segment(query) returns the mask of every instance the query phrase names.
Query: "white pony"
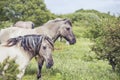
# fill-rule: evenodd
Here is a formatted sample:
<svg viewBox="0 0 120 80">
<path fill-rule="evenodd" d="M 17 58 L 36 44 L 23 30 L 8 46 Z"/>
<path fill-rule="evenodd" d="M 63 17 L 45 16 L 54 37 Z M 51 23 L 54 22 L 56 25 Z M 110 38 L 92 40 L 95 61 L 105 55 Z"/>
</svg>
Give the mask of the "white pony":
<svg viewBox="0 0 120 80">
<path fill-rule="evenodd" d="M 10 38 L 13 38 L 19 36 L 31 34 L 42 34 L 46 35 L 51 38 L 54 42 L 59 38 L 57 37 L 61 37 L 60 36 L 66 39 L 70 44 L 74 44 L 76 43 L 76 39 L 74 34 L 72 30 L 72 24 L 70 20 L 68 19 L 54 19 L 56 20 L 51 20 L 46 23 L 42 26 L 37 27 L 33 29 L 27 29 L 16 27 L 11 27 L 3 29 L 1 29 L 0 34 L 0 39 L 1 43 L 5 42 L 6 41 Z"/>
<path fill-rule="evenodd" d="M 17 80 L 21 80 L 24 74 L 26 68 L 28 64 L 32 58 L 38 55 L 39 56 L 45 60 L 46 62 L 46 67 L 49 68 L 53 66 L 52 50 L 54 49 L 53 43 L 51 39 L 45 36 L 41 35 L 26 35 L 24 36 L 20 36 L 16 38 L 12 38 L 8 40 L 6 44 L 4 44 L 0 45 L 0 63 L 2 63 L 5 59 L 9 57 L 11 59 L 15 60 L 15 63 L 18 64 L 19 74 L 17 76 Z"/>
<path fill-rule="evenodd" d="M 16 27 L 28 29 L 33 29 L 34 27 L 34 23 L 31 21 L 18 21 L 11 27 Z"/>
</svg>

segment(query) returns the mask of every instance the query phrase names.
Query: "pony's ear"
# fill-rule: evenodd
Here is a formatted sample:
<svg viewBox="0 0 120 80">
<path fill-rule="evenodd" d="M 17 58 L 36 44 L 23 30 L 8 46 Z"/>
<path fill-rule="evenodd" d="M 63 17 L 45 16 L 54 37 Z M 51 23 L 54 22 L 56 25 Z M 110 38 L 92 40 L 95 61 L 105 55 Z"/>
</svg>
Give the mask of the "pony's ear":
<svg viewBox="0 0 120 80">
<path fill-rule="evenodd" d="M 64 19 L 65 22 L 63 23 L 67 24 L 68 23 L 72 28 L 72 23 L 70 19 Z"/>
<path fill-rule="evenodd" d="M 69 19 L 65 18 L 62 20 L 65 21 Z"/>
<path fill-rule="evenodd" d="M 47 36 L 45 36 L 46 39 L 50 44 L 53 48 L 54 51 L 54 43 L 52 39 L 51 39 Z"/>
<path fill-rule="evenodd" d="M 19 40 L 16 38 L 9 38 L 11 39 L 7 40 L 7 44 L 4 46 L 8 46 L 9 47 L 17 44 Z"/>
<path fill-rule="evenodd" d="M 62 21 L 62 19 L 61 18 L 57 18 L 53 21 L 56 22 Z"/>
</svg>

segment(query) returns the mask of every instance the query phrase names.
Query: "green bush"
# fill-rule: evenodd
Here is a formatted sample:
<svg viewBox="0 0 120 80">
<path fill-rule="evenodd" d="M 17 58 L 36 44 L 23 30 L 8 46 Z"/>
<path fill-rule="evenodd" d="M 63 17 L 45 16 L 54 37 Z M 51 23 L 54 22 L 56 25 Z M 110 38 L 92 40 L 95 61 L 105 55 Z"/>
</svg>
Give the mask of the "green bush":
<svg viewBox="0 0 120 80">
<path fill-rule="evenodd" d="M 45 3 L 44 5 L 44 0 L 7 0 L 9 1 L 4 1 L 3 0 L 4 4 L 0 5 L 0 11 L 1 9 L 0 16 L 0 21 L 9 21 L 15 23 L 15 22 L 20 20 L 27 21 L 33 21 L 35 24 L 35 26 L 39 26 L 51 19 L 54 19 L 55 17 L 56 16 L 47 9 Z"/>
<path fill-rule="evenodd" d="M 102 35 L 101 35 L 98 37 L 94 39 L 95 43 L 95 44 L 92 48 L 93 51 L 95 51 L 99 59 L 106 59 L 108 60 L 110 65 L 111 65 L 113 70 L 115 70 L 120 71 L 120 64 L 119 66 L 120 62 L 120 20 L 116 20 L 115 24 L 114 22 L 110 23 L 111 22 L 107 23 L 107 25 L 103 27 L 101 28 L 103 28 L 102 31 Z"/>
<path fill-rule="evenodd" d="M 9 27 L 12 25 L 13 25 L 13 23 L 9 21 L 2 21 L 1 23 L 0 21 L 1 26 L 0 24 L 0 29 L 4 28 Z"/>
<path fill-rule="evenodd" d="M 2 64 L 1 62 L 0 64 L 0 80 L 16 80 L 17 78 L 16 76 L 19 72 L 18 67 L 17 63 L 16 65 L 14 60 L 9 60 L 9 58 L 5 59 Z M 5 68 L 6 64 L 8 66 L 9 67 Z M 4 72 L 4 73 L 3 74 L 3 72 Z"/>
<path fill-rule="evenodd" d="M 93 51 L 97 54 L 97 58 L 100 59 L 108 60 L 110 65 L 111 65 L 113 70 L 115 70 L 120 71 L 120 17 L 116 17 L 111 15 L 108 13 L 109 14 L 103 13 L 101 13 L 97 11 L 93 10 L 77 10 L 74 14 L 73 12 L 73 16 L 72 18 L 74 25 L 78 26 L 82 26 L 86 28 L 86 31 L 84 31 L 84 37 L 90 38 L 94 43 L 95 44 L 91 47 Z M 80 33 L 80 30 L 79 31 Z"/>
</svg>

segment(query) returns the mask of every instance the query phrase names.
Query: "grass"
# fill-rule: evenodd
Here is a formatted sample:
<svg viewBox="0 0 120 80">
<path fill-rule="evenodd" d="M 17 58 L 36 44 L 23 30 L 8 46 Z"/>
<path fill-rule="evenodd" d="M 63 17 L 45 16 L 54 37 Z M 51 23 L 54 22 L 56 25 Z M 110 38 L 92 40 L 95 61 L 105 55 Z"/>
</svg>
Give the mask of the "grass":
<svg viewBox="0 0 120 80">
<path fill-rule="evenodd" d="M 46 69 L 45 66 L 43 67 L 42 72 L 42 79 L 45 80 L 118 80 L 120 79 L 118 75 L 114 72 L 113 72 L 111 68 L 106 61 L 98 60 L 94 59 L 95 55 L 93 52 L 90 52 L 90 47 L 89 49 L 90 41 L 82 38 L 77 40 L 77 44 L 70 46 L 63 44 L 62 44 L 59 42 L 56 43 L 55 47 L 60 49 L 55 50 L 53 55 L 54 59 L 54 65 L 52 69 Z M 36 70 L 37 66 L 35 61 L 34 59 L 28 67 L 26 71 L 26 75 L 24 76 L 23 80 L 36 80 Z M 64 46 L 64 48 L 61 47 Z"/>
<path fill-rule="evenodd" d="M 42 73 L 42 80 L 120 80 L 120 78 L 118 74 L 112 71 L 111 67 L 108 63 L 107 61 L 99 60 L 98 60 L 95 58 L 96 56 L 94 52 L 91 52 L 90 47 L 91 43 L 92 44 L 89 39 L 83 38 L 78 36 L 82 36 L 82 32 L 80 33 L 78 32 L 80 28 L 74 28 L 75 34 L 78 35 L 77 38 L 77 43 L 74 45 L 67 45 L 63 42 L 56 42 L 55 45 L 55 51 L 53 53 L 54 62 L 54 66 L 50 69 L 46 69 L 45 65 L 43 66 Z M 28 67 L 27 67 L 25 75 L 23 78 L 23 80 L 36 80 L 37 65 L 35 60 L 33 59 Z M 83 27 L 82 29 L 84 30 Z"/>
</svg>

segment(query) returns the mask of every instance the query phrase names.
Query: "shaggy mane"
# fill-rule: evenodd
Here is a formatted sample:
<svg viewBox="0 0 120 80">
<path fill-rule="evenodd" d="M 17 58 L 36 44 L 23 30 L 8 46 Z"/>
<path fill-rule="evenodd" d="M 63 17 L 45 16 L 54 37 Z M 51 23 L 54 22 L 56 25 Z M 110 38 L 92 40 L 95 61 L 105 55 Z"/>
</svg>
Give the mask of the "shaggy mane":
<svg viewBox="0 0 120 80">
<path fill-rule="evenodd" d="M 54 47 L 53 44 L 53 42 L 49 37 L 41 35 L 26 35 L 24 36 L 20 36 L 16 38 L 10 38 L 7 42 L 6 46 L 10 47 L 15 45 L 20 42 L 21 47 L 23 47 L 23 49 L 31 53 L 34 53 L 35 54 L 39 52 L 41 46 L 42 40 L 46 40 L 45 39 L 49 42 L 52 47 Z"/>
</svg>

